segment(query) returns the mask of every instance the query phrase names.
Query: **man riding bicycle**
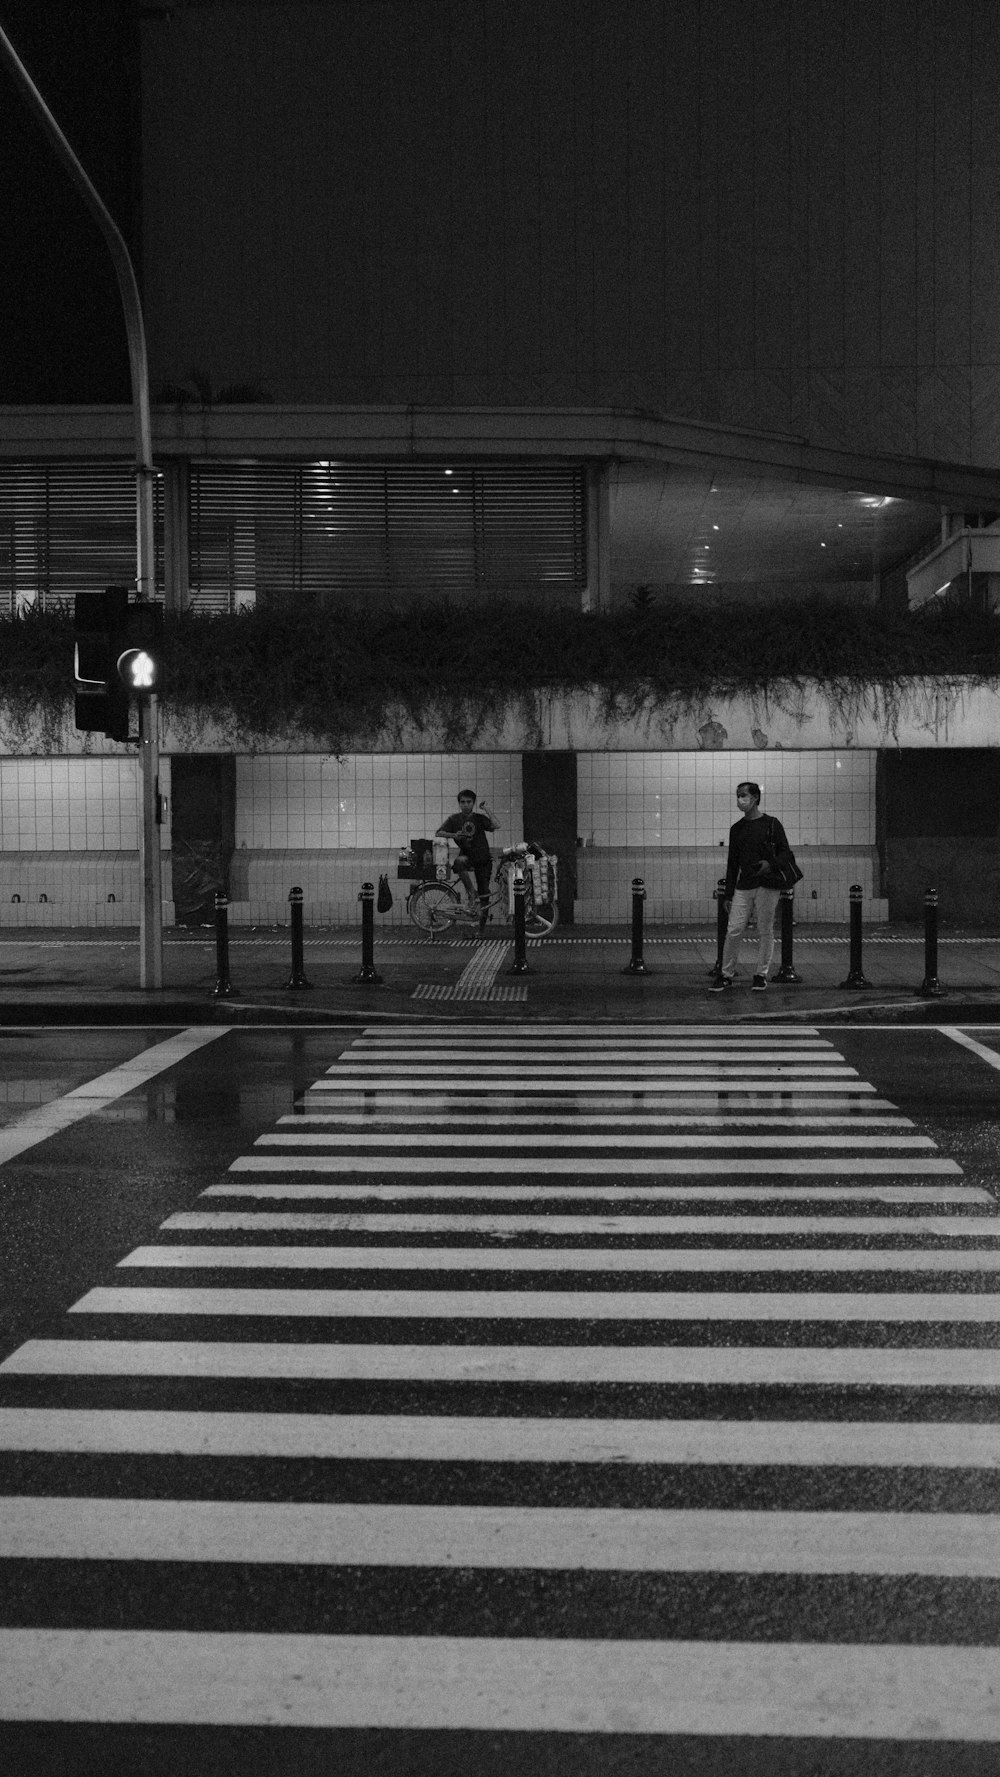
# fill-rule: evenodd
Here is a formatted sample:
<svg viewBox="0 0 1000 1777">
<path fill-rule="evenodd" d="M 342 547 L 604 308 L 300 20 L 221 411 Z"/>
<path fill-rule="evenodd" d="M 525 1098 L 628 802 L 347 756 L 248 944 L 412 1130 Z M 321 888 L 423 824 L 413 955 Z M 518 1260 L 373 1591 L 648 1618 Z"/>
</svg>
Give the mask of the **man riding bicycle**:
<svg viewBox="0 0 1000 1777">
<path fill-rule="evenodd" d="M 476 796 L 474 790 L 464 789 L 458 793 L 459 813 L 447 817 L 436 831 L 436 836 L 455 842 L 459 852 L 451 868 L 465 888 L 470 907 L 474 907 L 478 895 L 480 933 L 485 930 L 489 907 L 492 858 L 486 834 L 498 831 L 499 823 L 485 801 L 481 800 L 476 811 Z"/>
</svg>

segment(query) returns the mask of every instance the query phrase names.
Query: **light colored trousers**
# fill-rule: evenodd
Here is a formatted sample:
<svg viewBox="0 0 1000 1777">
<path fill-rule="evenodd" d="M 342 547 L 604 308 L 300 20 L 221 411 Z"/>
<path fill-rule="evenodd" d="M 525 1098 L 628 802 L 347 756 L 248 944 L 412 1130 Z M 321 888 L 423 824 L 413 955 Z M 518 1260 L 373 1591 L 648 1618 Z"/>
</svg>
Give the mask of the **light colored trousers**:
<svg viewBox="0 0 1000 1777">
<path fill-rule="evenodd" d="M 758 953 L 755 973 L 766 977 L 772 959 L 775 943 L 774 920 L 780 896 L 780 889 L 761 886 L 751 890 L 735 889 L 731 905 L 721 967 L 722 974 L 730 978 L 734 976 L 743 938 L 752 910 L 756 907 L 758 934 Z"/>
</svg>

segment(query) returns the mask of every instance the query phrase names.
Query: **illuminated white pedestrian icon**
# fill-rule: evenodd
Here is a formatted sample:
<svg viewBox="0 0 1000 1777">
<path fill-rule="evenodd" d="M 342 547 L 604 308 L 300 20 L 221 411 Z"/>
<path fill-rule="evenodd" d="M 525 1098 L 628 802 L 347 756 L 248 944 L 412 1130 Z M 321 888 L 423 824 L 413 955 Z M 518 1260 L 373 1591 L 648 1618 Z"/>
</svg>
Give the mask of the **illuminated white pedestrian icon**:
<svg viewBox="0 0 1000 1777">
<path fill-rule="evenodd" d="M 135 691 L 153 691 L 156 683 L 156 662 L 149 653 L 141 649 L 126 651 L 119 659 L 118 666 L 120 675 L 128 687 Z"/>
</svg>

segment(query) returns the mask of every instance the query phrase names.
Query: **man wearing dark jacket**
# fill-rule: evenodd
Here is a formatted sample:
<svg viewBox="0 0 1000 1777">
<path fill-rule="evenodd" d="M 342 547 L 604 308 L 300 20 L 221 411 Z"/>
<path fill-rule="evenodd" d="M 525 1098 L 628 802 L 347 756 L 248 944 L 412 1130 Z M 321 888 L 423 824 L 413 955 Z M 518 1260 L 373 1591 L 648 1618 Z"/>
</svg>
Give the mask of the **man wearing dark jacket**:
<svg viewBox="0 0 1000 1777">
<path fill-rule="evenodd" d="M 765 815 L 760 806 L 761 786 L 746 780 L 737 786 L 736 800 L 743 817 L 730 828 L 724 904 L 729 917 L 719 979 L 713 982 L 710 992 L 731 991 L 742 941 L 751 913 L 756 910 L 758 933 L 757 969 L 752 981 L 753 991 L 765 991 L 775 943 L 774 922 L 781 886 L 774 886 L 768 861 L 791 850 L 782 825 L 776 818 Z"/>
</svg>

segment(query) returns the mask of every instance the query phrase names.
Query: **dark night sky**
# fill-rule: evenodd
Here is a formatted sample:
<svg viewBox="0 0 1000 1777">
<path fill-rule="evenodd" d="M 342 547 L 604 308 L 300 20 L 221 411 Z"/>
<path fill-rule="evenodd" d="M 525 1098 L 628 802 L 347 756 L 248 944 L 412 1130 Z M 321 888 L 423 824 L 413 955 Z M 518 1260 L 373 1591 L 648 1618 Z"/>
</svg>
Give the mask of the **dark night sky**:
<svg viewBox="0 0 1000 1777">
<path fill-rule="evenodd" d="M 2 182 L 4 250 L 0 262 L 0 403 L 128 402 L 129 380 L 125 330 L 115 276 L 101 235 L 4 64 L 0 68 L 0 178 Z M 138 7 L 129 0 L 0 0 L 0 23 L 124 235 L 139 275 L 139 102 Z"/>
</svg>

